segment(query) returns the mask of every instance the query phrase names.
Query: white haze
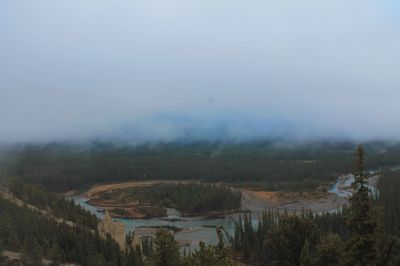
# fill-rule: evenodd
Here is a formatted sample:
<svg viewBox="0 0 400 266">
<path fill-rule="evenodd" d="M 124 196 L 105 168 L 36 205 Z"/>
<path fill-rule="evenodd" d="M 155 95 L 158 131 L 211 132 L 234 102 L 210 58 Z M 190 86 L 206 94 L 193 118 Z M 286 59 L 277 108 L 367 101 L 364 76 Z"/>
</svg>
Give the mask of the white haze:
<svg viewBox="0 0 400 266">
<path fill-rule="evenodd" d="M 264 1 L 224 0 L 219 1 L 203 0 L 122 0 L 118 1 L 102 0 L 28 0 L 24 1 L 2 0 L 0 4 L 0 142 L 79 140 L 98 138 L 134 141 L 196 139 L 231 139 L 237 141 L 281 137 L 301 139 L 332 138 L 400 140 L 400 8 L 396 1 L 343 0 L 327 1 L 289 0 Z"/>
</svg>

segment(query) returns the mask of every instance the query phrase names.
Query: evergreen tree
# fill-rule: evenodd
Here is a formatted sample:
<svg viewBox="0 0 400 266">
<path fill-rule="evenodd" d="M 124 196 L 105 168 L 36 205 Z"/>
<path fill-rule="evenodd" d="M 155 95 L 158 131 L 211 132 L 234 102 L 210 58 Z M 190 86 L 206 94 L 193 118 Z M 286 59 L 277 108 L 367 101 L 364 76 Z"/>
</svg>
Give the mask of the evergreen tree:
<svg viewBox="0 0 400 266">
<path fill-rule="evenodd" d="M 0 240 L 0 263 L 2 263 L 4 259 L 3 256 L 4 248 L 5 250 L 4 246 Z"/>
<path fill-rule="evenodd" d="M 205 265 L 210 266 L 232 266 L 233 264 L 231 257 L 231 253 L 230 249 L 226 244 L 223 235 L 222 228 L 217 228 L 217 233 L 219 240 L 218 246 L 206 246 L 204 242 L 200 242 L 199 246 L 199 250 L 192 255 L 184 259 L 184 264 L 190 266 L 201 266 Z"/>
<path fill-rule="evenodd" d="M 41 253 L 41 249 L 37 242 L 29 237 L 25 237 L 22 248 L 21 255 L 22 264 L 28 266 L 36 266 L 41 265 L 42 254 Z"/>
<path fill-rule="evenodd" d="M 347 242 L 347 259 L 346 264 L 351 265 L 376 265 L 378 254 L 378 224 L 377 213 L 372 204 L 372 200 L 369 195 L 369 190 L 366 184 L 366 179 L 364 171 L 364 150 L 362 145 L 357 147 L 355 154 L 356 158 L 354 165 L 354 171 L 355 181 L 353 185 L 355 190 L 355 192 L 350 200 L 351 205 L 349 209 L 349 216 L 347 223 L 350 233 L 350 237 Z"/>
<path fill-rule="evenodd" d="M 327 235 L 322 237 L 319 245 L 318 246 L 316 254 L 316 264 L 318 265 L 331 266 L 339 265 L 342 261 L 343 253 L 343 243 L 339 235 L 335 234 L 329 234 Z"/>
<path fill-rule="evenodd" d="M 62 249 L 61 250 L 59 246 L 57 243 L 53 243 L 49 252 L 49 256 L 52 261 L 52 265 L 58 265 L 63 262 L 64 262 L 65 258 L 65 255 Z"/>
<path fill-rule="evenodd" d="M 91 260 L 89 265 L 92 266 L 108 266 L 108 264 L 105 259 L 103 255 L 102 254 L 98 254 L 94 256 Z"/>
<path fill-rule="evenodd" d="M 147 236 L 143 236 L 141 240 L 142 248 L 143 255 L 147 257 L 152 257 L 153 255 L 154 250 L 153 241 L 152 237 Z"/>
<path fill-rule="evenodd" d="M 211 246 L 206 246 L 204 242 L 202 240 L 199 244 L 199 249 L 190 256 L 185 258 L 184 260 L 184 264 L 187 265 L 199 266 L 206 265 L 211 265 L 209 266 L 217 265 L 217 259 Z"/>
<path fill-rule="evenodd" d="M 157 232 L 155 241 L 155 245 L 154 264 L 158 266 L 176 266 L 181 265 L 179 247 L 173 236 L 169 231 L 162 229 Z"/>
<path fill-rule="evenodd" d="M 315 264 L 315 257 L 309 240 L 306 240 L 302 249 L 300 256 L 299 262 L 301 266 L 314 266 Z"/>
<path fill-rule="evenodd" d="M 283 217 L 279 220 L 279 224 L 276 231 L 272 232 L 269 239 L 267 239 L 265 251 L 269 253 L 265 256 L 270 260 L 275 262 L 279 265 L 301 265 L 301 263 L 306 261 L 306 255 L 314 253 L 318 237 L 317 225 L 310 219 L 312 218 L 293 215 Z"/>
</svg>

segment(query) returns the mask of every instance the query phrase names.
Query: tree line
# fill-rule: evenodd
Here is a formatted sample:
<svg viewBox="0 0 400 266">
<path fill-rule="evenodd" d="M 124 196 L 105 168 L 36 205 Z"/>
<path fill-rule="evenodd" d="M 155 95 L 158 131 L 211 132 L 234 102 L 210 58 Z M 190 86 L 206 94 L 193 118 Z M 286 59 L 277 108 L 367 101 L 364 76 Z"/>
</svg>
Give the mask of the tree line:
<svg viewBox="0 0 400 266">
<path fill-rule="evenodd" d="M 63 144 L 33 145 L 27 145 L 9 150 L 0 160 L 2 176 L 17 176 L 33 184 L 41 185 L 52 191 L 61 192 L 86 186 L 100 182 L 111 182 L 128 180 L 167 179 L 199 179 L 207 181 L 242 182 L 252 182 L 271 190 L 294 189 L 313 189 L 325 182 L 331 182 L 339 175 L 347 172 L 351 164 L 353 143 L 310 143 L 295 145 L 284 145 L 272 142 L 257 142 L 240 144 L 224 143 L 161 144 L 132 146 L 96 143 L 83 148 L 79 146 Z M 369 153 L 368 169 L 396 164 L 400 159 L 400 145 L 389 146 L 384 143 L 369 143 L 366 148 Z"/>
<path fill-rule="evenodd" d="M 240 209 L 242 194 L 239 190 L 226 187 L 221 185 L 206 184 L 190 182 L 192 183 L 182 183 L 172 184 L 164 183 L 156 184 L 146 187 L 137 187 L 124 190 L 129 198 L 140 201 L 140 203 L 148 203 L 168 207 L 175 208 L 186 214 L 192 214 L 205 213 L 215 211 L 230 211 Z"/>
</svg>

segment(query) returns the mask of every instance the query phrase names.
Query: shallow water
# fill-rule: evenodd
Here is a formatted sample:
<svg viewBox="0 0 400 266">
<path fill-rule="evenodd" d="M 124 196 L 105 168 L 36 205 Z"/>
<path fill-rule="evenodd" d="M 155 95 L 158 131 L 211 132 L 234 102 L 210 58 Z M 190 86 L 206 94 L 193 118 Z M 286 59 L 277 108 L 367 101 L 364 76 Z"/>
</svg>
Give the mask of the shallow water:
<svg viewBox="0 0 400 266">
<path fill-rule="evenodd" d="M 218 240 L 215 227 L 222 226 L 229 235 L 232 235 L 234 231 L 234 221 L 232 217 L 228 217 L 216 219 L 201 217 L 182 217 L 178 210 L 168 208 L 167 211 L 167 217 L 163 218 L 143 219 L 128 219 L 114 218 L 114 220 L 124 223 L 125 225 L 126 232 L 133 231 L 137 228 L 141 227 L 164 226 L 175 226 L 184 230 L 176 233 L 174 237 L 178 240 L 184 240 L 189 242 L 191 248 L 195 248 L 201 240 L 208 244 L 216 244 Z M 88 199 L 80 196 L 69 197 L 85 209 L 95 214 L 98 218 L 103 219 L 105 214 L 99 209 L 87 203 Z M 180 219 L 178 220 L 168 220 L 170 219 Z"/>
<path fill-rule="evenodd" d="M 336 194 L 337 196 L 349 198 L 353 194 L 350 192 L 345 190 L 345 188 L 351 187 L 351 186 L 354 181 L 354 175 L 350 174 L 347 174 L 345 180 L 338 178 L 337 182 L 334 184 L 330 190 L 328 190 L 329 193 Z"/>
<path fill-rule="evenodd" d="M 338 180 L 332 187 L 328 192 L 331 193 L 336 194 L 337 196 L 349 198 L 352 196 L 352 192 L 345 190 L 348 188 L 350 188 L 355 180 L 355 178 L 353 174 L 348 174 L 347 176 L 346 174 L 346 179 L 342 179 L 338 178 Z M 379 192 L 377 188 L 371 185 L 367 184 L 366 186 L 367 186 L 370 192 L 373 197 L 379 196 Z M 372 170 L 370 173 L 373 172 Z"/>
</svg>

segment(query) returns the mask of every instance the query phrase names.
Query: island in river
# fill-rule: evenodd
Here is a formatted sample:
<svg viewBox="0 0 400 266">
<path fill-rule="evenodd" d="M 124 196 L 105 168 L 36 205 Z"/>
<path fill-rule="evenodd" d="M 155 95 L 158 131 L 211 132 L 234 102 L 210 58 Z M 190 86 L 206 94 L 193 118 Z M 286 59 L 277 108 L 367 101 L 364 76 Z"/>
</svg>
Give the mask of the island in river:
<svg viewBox="0 0 400 266">
<path fill-rule="evenodd" d="M 240 190 L 236 189 L 220 184 L 210 184 L 198 182 L 163 182 L 143 183 L 139 183 L 113 187 L 109 185 L 107 190 L 100 190 L 92 189 L 87 192 L 90 197 L 89 204 L 96 206 L 108 211 L 111 216 L 115 218 L 146 219 L 163 217 L 167 217 L 167 208 L 172 208 L 176 209 L 185 216 L 220 216 L 229 213 L 240 211 L 242 194 Z"/>
</svg>

